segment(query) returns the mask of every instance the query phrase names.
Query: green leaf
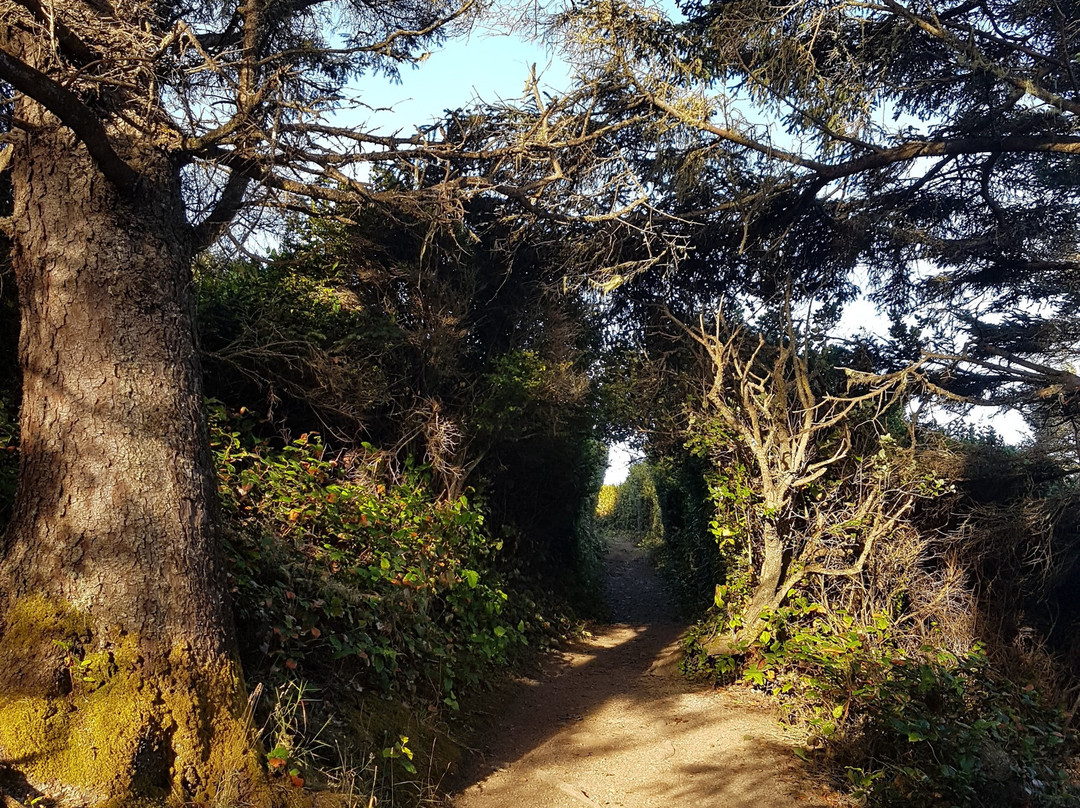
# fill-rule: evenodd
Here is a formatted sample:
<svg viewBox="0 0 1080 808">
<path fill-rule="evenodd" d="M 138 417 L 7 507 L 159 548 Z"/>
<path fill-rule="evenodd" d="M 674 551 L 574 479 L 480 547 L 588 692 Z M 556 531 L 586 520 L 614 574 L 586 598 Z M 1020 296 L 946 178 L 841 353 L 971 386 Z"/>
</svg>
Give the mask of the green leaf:
<svg viewBox="0 0 1080 808">
<path fill-rule="evenodd" d="M 714 605 L 719 609 L 724 609 L 725 605 L 727 586 L 718 585 L 715 587 L 714 598 Z"/>
<path fill-rule="evenodd" d="M 469 587 L 474 589 L 477 587 L 479 580 L 479 573 L 470 569 L 465 569 L 462 573 Z"/>
<path fill-rule="evenodd" d="M 744 679 L 760 686 L 765 682 L 764 673 L 759 667 L 758 663 L 755 662 L 747 668 L 744 674 Z"/>
</svg>

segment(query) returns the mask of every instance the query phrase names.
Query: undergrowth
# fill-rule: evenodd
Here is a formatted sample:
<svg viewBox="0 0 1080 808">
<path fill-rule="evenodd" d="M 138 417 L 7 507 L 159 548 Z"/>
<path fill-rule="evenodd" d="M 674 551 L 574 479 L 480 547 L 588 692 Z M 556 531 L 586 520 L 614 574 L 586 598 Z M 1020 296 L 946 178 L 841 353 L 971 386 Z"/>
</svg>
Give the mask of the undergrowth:
<svg viewBox="0 0 1080 808">
<path fill-rule="evenodd" d="M 1071 762 L 1078 751 L 1077 738 L 1062 710 L 1031 681 L 1014 681 L 1000 672 L 977 642 L 960 655 L 930 644 L 911 649 L 899 627 L 884 613 L 864 625 L 843 611 L 831 613 L 802 597 L 773 614 L 757 645 L 741 655 L 710 659 L 696 642 L 708 631 L 703 623 L 687 639 L 686 672 L 728 683 L 739 681 L 777 697 L 789 722 L 807 729 L 807 745 L 798 755 L 845 776 L 841 785 L 868 806 L 924 806 L 928 808 L 1028 806 L 1034 808 L 1078 805 L 1080 790 Z"/>
<path fill-rule="evenodd" d="M 503 542 L 489 531 L 482 508 L 464 495 L 450 501 L 433 495 L 424 468 L 410 465 L 390 476 L 370 448 L 336 454 L 313 432 L 289 441 L 259 437 L 260 420 L 247 411 L 230 413 L 219 404 L 212 407 L 211 437 L 228 531 L 226 551 L 246 673 L 265 688 L 261 714 L 266 725 L 271 768 L 284 784 L 333 786 L 351 778 L 378 784 L 351 790 L 390 789 L 393 804 L 421 800 L 456 753 L 442 717 L 458 710 L 461 692 L 481 686 L 531 648 L 541 647 L 571 625 L 565 617 L 551 617 L 497 561 Z M 290 711 L 304 716 L 289 718 L 290 732 L 280 729 Z M 350 754 L 354 765 L 341 763 Z"/>
</svg>

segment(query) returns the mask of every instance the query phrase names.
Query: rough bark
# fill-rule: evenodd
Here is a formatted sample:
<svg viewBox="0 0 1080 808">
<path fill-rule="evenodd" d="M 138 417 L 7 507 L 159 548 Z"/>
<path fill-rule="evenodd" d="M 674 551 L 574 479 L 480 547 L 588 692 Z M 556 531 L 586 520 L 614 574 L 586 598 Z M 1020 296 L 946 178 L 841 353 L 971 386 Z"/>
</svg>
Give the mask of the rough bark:
<svg viewBox="0 0 1080 808">
<path fill-rule="evenodd" d="M 789 588 L 785 580 L 785 545 L 775 522 L 769 521 L 763 525 L 763 552 L 758 580 L 753 593 L 741 612 L 744 624 L 734 636 L 720 635 L 705 643 L 703 647 L 707 653 L 713 656 L 721 656 L 741 653 L 756 640 L 766 626 L 765 614 L 777 608 L 785 598 Z"/>
<path fill-rule="evenodd" d="M 177 167 L 153 148 L 127 156 L 142 177 L 133 195 L 122 194 L 103 177 L 84 146 L 42 108 L 26 103 L 21 113 L 37 127 L 18 141 L 13 170 L 15 196 L 13 254 L 22 314 L 20 357 L 23 373 L 20 476 L 13 516 L 3 539 L 0 567 L 0 789 L 23 801 L 38 795 L 63 806 L 219 803 L 258 802 L 259 775 L 243 715 L 243 690 L 211 512 L 214 494 L 193 325 L 190 230 L 184 219 Z"/>
</svg>

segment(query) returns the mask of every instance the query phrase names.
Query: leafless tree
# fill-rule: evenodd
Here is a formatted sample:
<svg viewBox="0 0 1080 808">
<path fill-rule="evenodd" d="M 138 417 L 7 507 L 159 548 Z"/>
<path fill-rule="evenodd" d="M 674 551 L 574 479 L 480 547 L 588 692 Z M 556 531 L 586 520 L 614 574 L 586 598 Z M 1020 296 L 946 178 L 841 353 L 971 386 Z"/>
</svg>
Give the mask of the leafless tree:
<svg viewBox="0 0 1080 808">
<path fill-rule="evenodd" d="M 738 605 L 737 630 L 731 635 L 720 635 L 704 646 L 712 654 L 728 653 L 753 643 L 764 628 L 768 614 L 777 609 L 793 589 L 808 579 L 827 577 L 856 577 L 863 573 L 878 546 L 902 523 L 914 505 L 917 490 L 908 463 L 895 449 L 896 443 L 874 425 L 886 410 L 903 402 L 917 380 L 915 367 L 885 377 L 861 376 L 862 389 L 839 395 L 825 389 L 787 313 L 785 334 L 773 342 L 742 324 L 731 324 L 718 312 L 711 329 L 681 326 L 701 349 L 707 370 L 691 430 L 700 435 L 715 468 L 741 481 L 742 492 L 730 492 L 742 527 L 737 533 L 746 541 L 752 585 L 746 601 Z M 852 456 L 856 438 L 865 444 L 867 430 L 881 442 L 869 456 Z"/>
</svg>

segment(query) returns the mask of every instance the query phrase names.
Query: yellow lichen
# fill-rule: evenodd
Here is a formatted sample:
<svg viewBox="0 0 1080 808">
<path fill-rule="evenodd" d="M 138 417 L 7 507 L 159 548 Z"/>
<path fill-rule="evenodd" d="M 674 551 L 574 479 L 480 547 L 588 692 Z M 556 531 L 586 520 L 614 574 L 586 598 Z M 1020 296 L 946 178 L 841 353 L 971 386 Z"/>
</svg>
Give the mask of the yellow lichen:
<svg viewBox="0 0 1080 808">
<path fill-rule="evenodd" d="M 35 650 L 40 664 L 58 668 L 23 684 L 9 682 L 0 689 L 0 766 L 15 770 L 39 791 L 61 803 L 86 804 L 98 808 L 191 805 L 236 805 L 241 799 L 257 805 L 263 777 L 250 730 L 237 706 L 242 694 L 237 665 L 229 659 L 209 665 L 195 663 L 186 648 L 174 648 L 160 660 L 150 659 L 132 635 L 85 651 L 90 639 L 87 621 L 71 610 L 38 597 L 24 599 L 9 610 L 0 644 L 0 657 L 27 659 Z M 69 677 L 67 687 L 47 686 L 60 675 Z"/>
<path fill-rule="evenodd" d="M 31 693 L 37 688 L 37 684 L 47 672 L 41 668 L 54 662 L 58 664 L 64 659 L 64 655 L 88 637 L 90 632 L 89 620 L 66 604 L 37 595 L 29 595 L 16 600 L 4 616 L 0 637 L 0 658 L 6 661 L 5 675 L 0 678 L 0 683 L 5 695 L 15 695 L 25 686 Z"/>
</svg>

